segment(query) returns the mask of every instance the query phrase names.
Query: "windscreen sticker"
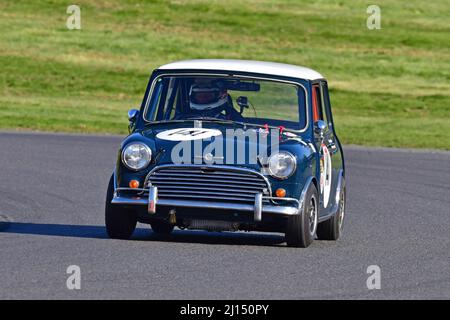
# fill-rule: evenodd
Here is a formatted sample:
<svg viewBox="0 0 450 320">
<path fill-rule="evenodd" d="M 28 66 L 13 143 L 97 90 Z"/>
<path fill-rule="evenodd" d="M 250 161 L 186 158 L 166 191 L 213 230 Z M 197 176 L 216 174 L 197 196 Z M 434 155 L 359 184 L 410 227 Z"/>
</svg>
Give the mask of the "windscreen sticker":
<svg viewBox="0 0 450 320">
<path fill-rule="evenodd" d="M 186 141 L 202 139 L 206 139 L 210 138 L 214 136 L 219 136 L 222 134 L 221 131 L 215 129 L 201 128 L 176 128 L 178 129 L 173 129 L 161 132 L 156 135 L 156 138 L 164 140 L 175 141 Z"/>
</svg>

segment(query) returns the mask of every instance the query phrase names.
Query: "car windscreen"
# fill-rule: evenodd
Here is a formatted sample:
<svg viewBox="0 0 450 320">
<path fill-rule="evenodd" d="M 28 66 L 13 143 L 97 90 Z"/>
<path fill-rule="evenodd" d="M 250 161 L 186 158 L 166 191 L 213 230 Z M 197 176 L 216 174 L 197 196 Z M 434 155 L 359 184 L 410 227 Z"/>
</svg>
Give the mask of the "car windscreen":
<svg viewBox="0 0 450 320">
<path fill-rule="evenodd" d="M 304 88 L 294 83 L 241 77 L 217 76 L 206 76 L 161 76 L 156 78 L 144 116 L 145 121 L 165 121 L 191 119 L 210 119 L 229 120 L 253 124 L 275 126 L 281 126 L 293 130 L 302 130 L 306 124 L 306 101 Z"/>
</svg>

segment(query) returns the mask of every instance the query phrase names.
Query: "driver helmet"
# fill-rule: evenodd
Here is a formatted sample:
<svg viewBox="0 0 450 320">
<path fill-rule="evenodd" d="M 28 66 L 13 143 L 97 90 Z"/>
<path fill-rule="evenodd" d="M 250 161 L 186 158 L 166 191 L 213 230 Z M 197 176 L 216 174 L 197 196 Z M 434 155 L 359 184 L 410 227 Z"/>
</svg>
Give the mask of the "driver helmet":
<svg viewBox="0 0 450 320">
<path fill-rule="evenodd" d="M 227 90 L 223 88 L 220 84 L 216 82 L 206 81 L 197 81 L 191 86 L 189 94 L 190 104 L 190 108 L 197 111 L 202 111 L 211 110 L 221 106 L 227 102 L 228 95 Z"/>
</svg>

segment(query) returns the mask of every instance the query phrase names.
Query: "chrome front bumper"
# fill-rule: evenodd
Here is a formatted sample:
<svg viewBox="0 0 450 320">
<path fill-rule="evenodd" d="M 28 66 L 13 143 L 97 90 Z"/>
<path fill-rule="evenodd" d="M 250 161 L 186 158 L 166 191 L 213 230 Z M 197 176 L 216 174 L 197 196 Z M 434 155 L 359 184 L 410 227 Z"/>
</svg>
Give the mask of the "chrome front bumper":
<svg viewBox="0 0 450 320">
<path fill-rule="evenodd" d="M 283 198 L 264 196 L 260 193 L 256 194 L 254 204 L 246 204 L 226 202 L 210 201 L 174 200 L 176 199 L 158 199 L 158 190 L 156 186 L 152 186 L 147 189 L 141 189 L 119 188 L 116 189 L 111 203 L 125 205 L 145 205 L 149 214 L 155 214 L 157 206 L 164 206 L 198 208 L 218 209 L 225 210 L 249 212 L 253 212 L 254 221 L 261 221 L 263 212 L 264 213 L 274 214 L 288 216 L 298 214 L 301 203 L 298 199 L 292 198 Z M 148 192 L 148 197 L 140 196 L 139 195 L 133 196 L 130 195 L 124 196 L 117 195 L 121 191 L 127 191 Z M 269 205 L 263 204 L 263 200 L 271 200 L 284 201 L 293 204 L 291 205 Z"/>
</svg>

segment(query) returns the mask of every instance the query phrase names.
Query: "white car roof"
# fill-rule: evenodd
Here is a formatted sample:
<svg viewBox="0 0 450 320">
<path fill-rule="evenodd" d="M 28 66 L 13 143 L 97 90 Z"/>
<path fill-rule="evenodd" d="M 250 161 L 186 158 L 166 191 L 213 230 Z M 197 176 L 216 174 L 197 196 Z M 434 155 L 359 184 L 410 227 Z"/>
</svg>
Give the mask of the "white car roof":
<svg viewBox="0 0 450 320">
<path fill-rule="evenodd" d="M 309 80 L 312 80 L 324 78 L 321 74 L 311 69 L 304 67 L 280 63 L 246 60 L 218 59 L 197 59 L 193 60 L 189 60 L 173 62 L 159 67 L 160 70 L 180 70 L 184 69 L 195 70 L 211 70 L 230 71 L 245 72 L 265 74 L 298 78 Z"/>
</svg>

